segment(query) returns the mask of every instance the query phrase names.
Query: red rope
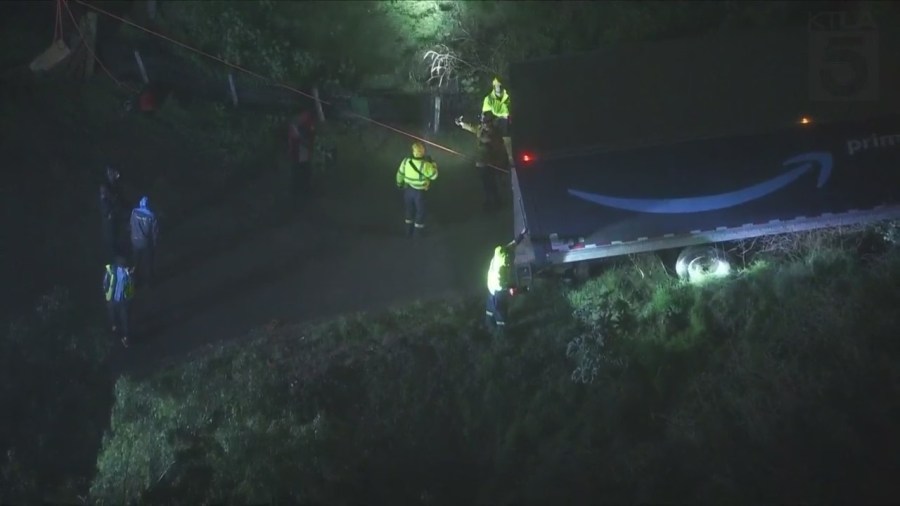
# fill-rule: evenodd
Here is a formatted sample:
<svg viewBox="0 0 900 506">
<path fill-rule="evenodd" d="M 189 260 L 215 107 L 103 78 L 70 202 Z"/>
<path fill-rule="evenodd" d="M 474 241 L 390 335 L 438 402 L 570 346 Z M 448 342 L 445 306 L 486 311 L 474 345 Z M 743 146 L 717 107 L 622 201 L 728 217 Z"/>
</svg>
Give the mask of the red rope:
<svg viewBox="0 0 900 506">
<path fill-rule="evenodd" d="M 111 13 L 81 0 L 72 0 L 75 2 L 147 33 L 161 38 L 186 49 L 221 63 L 232 68 L 260 79 L 267 83 L 272 82 L 277 86 L 311 99 L 321 104 L 332 105 L 328 102 L 315 97 L 291 86 L 271 80 L 260 74 L 206 52 L 158 32 Z M 388 129 L 400 134 L 466 159 L 471 159 L 463 154 L 445 146 L 433 142 L 389 125 L 349 111 L 348 115 Z M 508 170 L 492 165 L 487 166 L 508 174 Z"/>
<path fill-rule="evenodd" d="M 90 54 L 90 55 L 104 71 L 115 83 L 118 86 L 124 88 L 133 93 L 137 93 L 139 91 L 121 82 L 109 71 L 91 48 L 83 34 L 71 10 L 65 0 L 57 0 L 62 4 L 63 4 L 79 35 L 80 39 Z"/>
</svg>

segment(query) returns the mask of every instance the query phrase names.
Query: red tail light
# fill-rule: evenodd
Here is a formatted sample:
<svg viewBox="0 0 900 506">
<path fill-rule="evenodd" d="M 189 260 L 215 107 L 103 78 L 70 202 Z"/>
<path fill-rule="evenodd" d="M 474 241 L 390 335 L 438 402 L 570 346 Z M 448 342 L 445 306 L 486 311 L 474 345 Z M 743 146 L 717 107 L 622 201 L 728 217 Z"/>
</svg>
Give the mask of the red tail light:
<svg viewBox="0 0 900 506">
<path fill-rule="evenodd" d="M 534 155 L 530 153 L 523 153 L 520 158 L 522 163 L 526 164 L 530 163 L 534 161 Z"/>
</svg>

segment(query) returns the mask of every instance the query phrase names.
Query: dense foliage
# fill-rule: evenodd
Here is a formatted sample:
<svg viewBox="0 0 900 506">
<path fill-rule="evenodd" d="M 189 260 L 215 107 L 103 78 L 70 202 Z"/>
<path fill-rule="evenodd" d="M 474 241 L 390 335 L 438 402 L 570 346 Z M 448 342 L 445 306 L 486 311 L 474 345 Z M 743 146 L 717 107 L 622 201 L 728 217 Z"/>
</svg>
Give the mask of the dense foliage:
<svg viewBox="0 0 900 506">
<path fill-rule="evenodd" d="M 621 42 L 696 35 L 707 32 L 806 23 L 807 5 L 788 2 L 749 3 L 745 2 L 575 2 L 553 3 L 536 1 L 508 2 L 402 1 L 280 2 L 262 0 L 253 2 L 195 1 L 178 2 L 164 6 L 162 23 L 170 32 L 220 57 L 249 68 L 275 80 L 302 85 L 335 82 L 349 88 L 372 87 L 413 90 L 449 83 L 469 92 L 482 89 L 494 74 L 505 75 L 511 61 L 593 49 Z"/>
<path fill-rule="evenodd" d="M 83 311 L 84 305 L 75 304 L 65 289 L 57 287 L 40 299 L 32 313 L 10 324 L 0 339 L 0 401 L 4 414 L 0 421 L 0 504 L 24 504 L 50 500 L 71 501 L 75 494 L 85 491 L 92 476 L 93 462 L 105 427 L 102 423 L 111 405 L 112 379 L 103 364 L 110 342 L 93 324 L 95 320 L 90 312 Z"/>
<path fill-rule="evenodd" d="M 108 504 L 134 500 L 198 502 L 414 503 L 429 504 L 499 503 L 756 502 L 886 501 L 898 492 L 894 480 L 900 443 L 890 426 L 898 414 L 898 319 L 900 256 L 896 251 L 865 257 L 841 249 L 819 249 L 794 261 L 758 261 L 729 279 L 698 286 L 678 283 L 650 256 L 610 270 L 576 289 L 544 284 L 513 306 L 517 323 L 505 338 L 492 338 L 478 327 L 479 300 L 417 305 L 382 314 L 352 316 L 322 326 L 261 329 L 255 341 L 228 348 L 143 381 L 124 379 L 118 383 L 111 428 L 105 440 L 91 497 Z"/>
</svg>

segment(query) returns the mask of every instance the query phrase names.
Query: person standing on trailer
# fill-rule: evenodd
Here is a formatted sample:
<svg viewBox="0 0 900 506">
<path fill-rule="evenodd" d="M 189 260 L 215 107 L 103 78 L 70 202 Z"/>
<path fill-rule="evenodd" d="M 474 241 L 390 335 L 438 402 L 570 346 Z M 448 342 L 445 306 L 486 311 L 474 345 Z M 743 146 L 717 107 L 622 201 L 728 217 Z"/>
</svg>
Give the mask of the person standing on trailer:
<svg viewBox="0 0 900 506">
<path fill-rule="evenodd" d="M 495 119 L 495 123 L 501 137 L 502 137 L 510 168 L 513 168 L 514 160 L 512 154 L 512 148 L 509 128 L 510 116 L 510 97 L 506 89 L 498 77 L 495 77 L 492 83 L 492 91 L 483 99 L 482 112 L 491 112 Z"/>
<path fill-rule="evenodd" d="M 431 183 L 438 178 L 438 166 L 430 157 L 426 156 L 425 147 L 421 142 L 415 142 L 412 146 L 412 157 L 403 158 L 396 173 L 395 179 L 397 187 L 403 190 L 405 211 L 405 222 L 407 229 L 407 236 L 421 235 L 424 231 L 426 210 L 425 203 L 425 193 L 429 190 Z"/>
</svg>

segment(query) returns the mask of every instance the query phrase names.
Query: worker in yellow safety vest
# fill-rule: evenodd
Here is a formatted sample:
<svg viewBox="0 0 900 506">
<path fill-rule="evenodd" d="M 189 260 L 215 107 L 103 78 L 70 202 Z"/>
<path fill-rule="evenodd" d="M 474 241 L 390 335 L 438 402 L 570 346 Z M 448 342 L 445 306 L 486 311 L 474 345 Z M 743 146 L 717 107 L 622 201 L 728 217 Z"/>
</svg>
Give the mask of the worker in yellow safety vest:
<svg viewBox="0 0 900 506">
<path fill-rule="evenodd" d="M 509 163 L 511 169 L 513 165 L 513 161 L 510 132 L 509 133 L 510 97 L 506 89 L 498 77 L 494 77 L 492 84 L 493 88 L 484 99 L 482 107 L 482 113 L 490 111 L 493 115 L 496 126 L 499 133 L 502 137 Z"/>
<path fill-rule="evenodd" d="M 488 329 L 504 330 L 506 325 L 506 309 L 508 297 L 517 294 L 517 289 L 512 282 L 509 271 L 513 264 L 516 246 L 522 241 L 528 232 L 527 228 L 522 230 L 516 238 L 508 244 L 495 246 L 494 253 L 487 275 L 487 287 L 489 292 L 485 309 L 485 321 Z"/>
<path fill-rule="evenodd" d="M 122 346 L 129 347 L 129 306 L 134 293 L 133 280 L 133 268 L 127 267 L 124 259 L 120 256 L 115 259 L 114 264 L 106 264 L 103 282 L 103 288 L 113 334 L 121 338 Z"/>
<path fill-rule="evenodd" d="M 436 180 L 438 176 L 438 166 L 425 152 L 425 146 L 420 142 L 415 142 L 412 146 L 412 156 L 403 159 L 398 167 L 395 178 L 397 187 L 403 190 L 405 213 L 405 222 L 407 229 L 407 236 L 420 235 L 424 232 L 425 206 L 425 194 L 429 189 L 432 181 Z"/>
</svg>

